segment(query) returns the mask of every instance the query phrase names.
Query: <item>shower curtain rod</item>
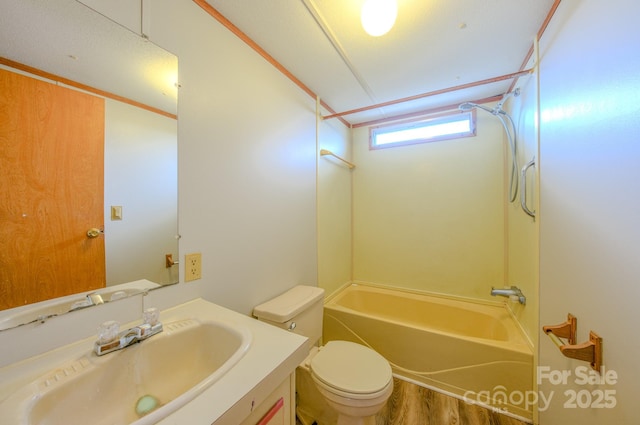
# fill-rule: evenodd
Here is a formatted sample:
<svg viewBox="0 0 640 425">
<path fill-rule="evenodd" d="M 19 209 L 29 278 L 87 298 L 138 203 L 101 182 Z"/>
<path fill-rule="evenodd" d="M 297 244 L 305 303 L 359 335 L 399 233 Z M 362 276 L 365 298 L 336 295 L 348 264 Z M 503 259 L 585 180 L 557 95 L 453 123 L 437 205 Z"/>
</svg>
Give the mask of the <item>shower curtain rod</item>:
<svg viewBox="0 0 640 425">
<path fill-rule="evenodd" d="M 340 118 L 344 116 L 392 105 L 403 103 L 428 97 L 478 86 L 515 78 L 532 73 L 534 69 L 531 68 L 513 73 L 478 81 L 473 83 L 469 83 L 438 90 L 408 97 L 380 103 L 368 106 L 328 115 L 322 117 L 323 120 L 334 118 Z"/>
<path fill-rule="evenodd" d="M 347 165 L 349 169 L 352 169 L 356 167 L 355 164 L 352 163 L 346 160 L 330 151 L 325 149 L 321 149 L 320 151 L 320 155 L 323 156 L 333 156 Z"/>
</svg>

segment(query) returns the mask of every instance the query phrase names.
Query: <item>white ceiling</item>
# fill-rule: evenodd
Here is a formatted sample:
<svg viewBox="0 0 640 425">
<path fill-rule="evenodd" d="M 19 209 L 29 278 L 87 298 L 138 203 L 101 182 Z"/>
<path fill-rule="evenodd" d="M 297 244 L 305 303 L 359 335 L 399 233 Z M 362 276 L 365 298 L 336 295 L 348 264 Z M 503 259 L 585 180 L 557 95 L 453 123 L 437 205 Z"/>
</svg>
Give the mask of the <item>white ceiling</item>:
<svg viewBox="0 0 640 425">
<path fill-rule="evenodd" d="M 211 5 L 314 92 L 335 111 L 340 112 L 493 78 L 519 71 L 536 36 L 555 0 L 398 0 L 398 18 L 390 33 L 380 37 L 371 37 L 361 28 L 359 13 L 364 0 L 206 0 Z M 405 112 L 410 112 L 498 95 L 508 91 L 510 80 L 427 98 L 421 100 L 346 116 L 346 120 L 353 124 Z"/>
</svg>

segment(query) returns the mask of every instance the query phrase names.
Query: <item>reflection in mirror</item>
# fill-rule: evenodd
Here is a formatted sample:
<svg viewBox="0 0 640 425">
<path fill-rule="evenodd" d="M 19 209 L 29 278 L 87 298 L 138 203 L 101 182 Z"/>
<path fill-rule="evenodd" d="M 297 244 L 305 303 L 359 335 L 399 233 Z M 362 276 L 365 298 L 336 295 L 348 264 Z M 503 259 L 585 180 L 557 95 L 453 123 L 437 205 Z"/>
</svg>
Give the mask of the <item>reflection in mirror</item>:
<svg viewBox="0 0 640 425">
<path fill-rule="evenodd" d="M 0 311 L 0 330 L 37 319 L 53 316 L 177 282 L 178 269 L 165 259 L 168 254 L 177 261 L 177 58 L 135 33 L 117 24 L 74 0 L 11 0 L 4 2 L 0 25 L 0 111 L 4 112 L 0 125 Z M 38 312 L 24 314 L 38 306 Z M 100 292 L 100 297 L 85 295 Z"/>
</svg>

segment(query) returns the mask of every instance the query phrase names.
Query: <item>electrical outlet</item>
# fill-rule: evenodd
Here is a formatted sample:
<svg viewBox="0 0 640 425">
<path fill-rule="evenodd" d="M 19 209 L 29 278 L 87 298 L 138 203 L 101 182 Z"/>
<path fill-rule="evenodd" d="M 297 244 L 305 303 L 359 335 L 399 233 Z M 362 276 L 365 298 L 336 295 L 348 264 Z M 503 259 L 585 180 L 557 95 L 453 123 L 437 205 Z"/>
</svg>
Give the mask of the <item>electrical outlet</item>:
<svg viewBox="0 0 640 425">
<path fill-rule="evenodd" d="M 185 282 L 201 279 L 201 253 L 194 253 L 190 254 L 185 254 Z"/>
</svg>

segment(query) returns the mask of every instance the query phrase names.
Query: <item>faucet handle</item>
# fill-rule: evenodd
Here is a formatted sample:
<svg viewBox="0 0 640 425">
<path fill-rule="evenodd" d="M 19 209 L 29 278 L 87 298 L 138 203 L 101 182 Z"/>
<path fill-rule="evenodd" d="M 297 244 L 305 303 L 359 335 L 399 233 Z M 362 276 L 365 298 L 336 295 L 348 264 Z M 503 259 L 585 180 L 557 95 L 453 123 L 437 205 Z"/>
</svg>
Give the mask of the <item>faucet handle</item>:
<svg viewBox="0 0 640 425">
<path fill-rule="evenodd" d="M 98 331 L 98 344 L 107 344 L 117 339 L 119 335 L 119 323 L 112 320 L 104 322 L 99 326 Z"/>
<path fill-rule="evenodd" d="M 159 312 L 158 308 L 152 307 L 144 310 L 143 315 L 143 319 L 144 323 L 153 326 L 158 323 L 159 317 Z"/>
</svg>

